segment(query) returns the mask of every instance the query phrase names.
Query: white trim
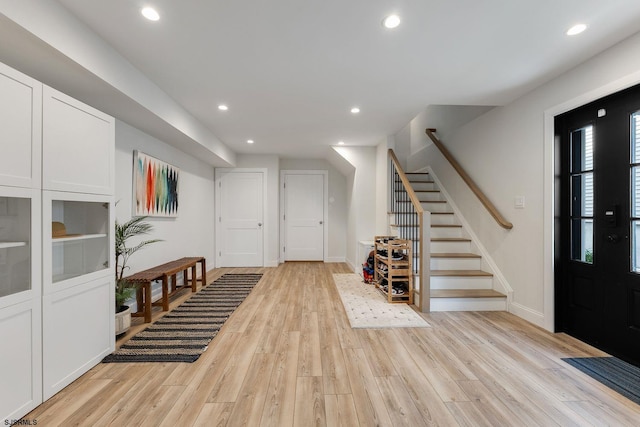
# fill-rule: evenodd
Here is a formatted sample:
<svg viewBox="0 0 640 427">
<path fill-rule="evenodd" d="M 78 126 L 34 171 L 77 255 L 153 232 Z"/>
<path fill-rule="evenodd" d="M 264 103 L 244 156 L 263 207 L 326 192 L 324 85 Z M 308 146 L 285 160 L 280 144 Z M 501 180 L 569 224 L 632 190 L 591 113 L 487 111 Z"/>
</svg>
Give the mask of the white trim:
<svg viewBox="0 0 640 427">
<path fill-rule="evenodd" d="M 555 137 L 554 118 L 558 115 L 579 107 L 590 102 L 630 87 L 640 82 L 640 71 L 631 74 L 552 107 L 544 111 L 544 125 L 543 129 L 544 147 L 543 211 L 543 295 L 544 317 L 542 327 L 555 333 L 555 294 L 554 271 L 554 193 L 555 172 L 554 167 L 554 151 Z"/>
<path fill-rule="evenodd" d="M 323 232 L 323 262 L 344 262 L 342 261 L 329 261 L 328 250 L 328 232 L 329 228 L 328 215 L 328 170 L 280 170 L 280 180 L 279 189 L 283 190 L 286 175 L 322 175 L 323 177 Z M 280 206 L 280 220 L 279 218 L 280 230 L 279 261 L 281 263 L 285 261 L 285 254 L 283 250 L 286 242 L 286 237 L 284 220 L 285 208 L 285 194 L 284 190 L 279 192 Z M 339 259 L 335 257 L 331 259 Z"/>
<path fill-rule="evenodd" d="M 344 262 L 345 262 L 351 267 L 352 271 L 357 272 L 357 267 L 356 263 L 352 260 L 346 257 L 345 256 Z"/>
<path fill-rule="evenodd" d="M 268 168 L 214 168 L 214 175 L 215 212 L 213 220 L 214 222 L 215 244 L 215 263 L 214 268 L 220 267 L 220 250 L 221 244 L 220 239 L 221 237 L 218 231 L 218 223 L 216 220 L 221 214 L 220 209 L 221 207 L 220 192 L 215 190 L 218 188 L 218 183 L 222 173 L 250 173 L 255 172 L 263 174 L 263 207 L 262 211 L 263 217 L 263 243 L 262 266 L 265 267 L 266 261 L 268 234 L 269 224 L 265 219 L 267 216 L 267 192 L 268 188 L 267 184 L 268 178 Z"/>
<path fill-rule="evenodd" d="M 324 262 L 327 263 L 344 263 L 346 262 L 346 258 L 344 257 L 327 257 Z"/>
<path fill-rule="evenodd" d="M 521 304 L 512 301 L 509 305 L 509 312 L 515 315 L 536 325 L 544 328 L 545 315 L 541 312 L 531 309 Z"/>
</svg>

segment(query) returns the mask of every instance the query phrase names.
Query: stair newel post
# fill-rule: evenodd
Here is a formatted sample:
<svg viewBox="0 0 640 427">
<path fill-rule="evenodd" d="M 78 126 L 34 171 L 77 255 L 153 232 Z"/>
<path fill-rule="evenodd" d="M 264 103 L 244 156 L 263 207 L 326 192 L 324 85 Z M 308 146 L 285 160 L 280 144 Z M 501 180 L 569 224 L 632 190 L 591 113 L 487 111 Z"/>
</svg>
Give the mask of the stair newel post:
<svg viewBox="0 0 640 427">
<path fill-rule="evenodd" d="M 419 257 L 418 262 L 420 262 L 418 279 L 420 291 L 419 298 L 420 298 L 419 307 L 421 312 L 430 312 L 430 243 L 431 239 L 430 235 L 431 229 L 431 213 L 428 211 L 424 211 L 420 218 L 420 225 L 418 233 L 422 234 L 419 238 Z"/>
</svg>

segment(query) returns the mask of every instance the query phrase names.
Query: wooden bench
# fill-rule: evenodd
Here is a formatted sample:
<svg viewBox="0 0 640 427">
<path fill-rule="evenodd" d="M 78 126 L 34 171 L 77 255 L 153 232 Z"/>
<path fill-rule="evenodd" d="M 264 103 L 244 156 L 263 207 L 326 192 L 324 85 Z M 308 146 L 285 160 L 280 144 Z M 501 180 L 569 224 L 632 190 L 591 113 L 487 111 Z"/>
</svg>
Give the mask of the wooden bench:
<svg viewBox="0 0 640 427">
<path fill-rule="evenodd" d="M 206 261 L 204 257 L 185 257 L 180 259 L 173 261 L 144 270 L 125 278 L 127 282 L 137 285 L 136 295 L 137 307 L 137 311 L 131 315 L 137 317 L 144 317 L 144 321 L 147 323 L 151 322 L 151 315 L 152 305 L 161 305 L 163 311 L 169 311 L 169 297 L 179 290 L 190 286 L 193 293 L 197 291 L 197 281 L 201 281 L 203 287 L 206 285 Z M 151 286 L 152 282 L 162 280 L 162 297 L 160 301 L 153 303 L 151 297 Z M 183 272 L 183 284 L 179 288 L 177 285 L 177 274 Z M 196 273 L 196 267 L 197 263 L 201 263 L 201 278 L 197 280 Z M 188 270 L 191 270 L 191 279 L 189 284 Z M 168 286 L 171 280 L 171 287 Z"/>
</svg>

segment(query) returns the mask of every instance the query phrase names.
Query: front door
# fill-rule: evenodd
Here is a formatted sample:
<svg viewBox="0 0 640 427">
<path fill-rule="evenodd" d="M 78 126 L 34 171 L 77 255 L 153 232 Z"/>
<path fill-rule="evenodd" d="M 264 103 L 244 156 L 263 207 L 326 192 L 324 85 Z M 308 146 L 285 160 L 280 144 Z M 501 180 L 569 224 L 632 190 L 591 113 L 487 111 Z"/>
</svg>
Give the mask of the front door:
<svg viewBox="0 0 640 427">
<path fill-rule="evenodd" d="M 262 172 L 253 172 L 216 170 L 216 187 L 217 191 L 216 204 L 217 217 L 216 219 L 217 267 L 264 267 L 263 252 L 263 235 L 264 177 Z"/>
<path fill-rule="evenodd" d="M 284 216 L 285 236 L 284 253 L 286 261 L 324 261 L 324 174 L 299 174 L 287 172 L 284 176 Z"/>
<path fill-rule="evenodd" d="M 640 365 L 640 87 L 635 87 L 599 100 L 557 117 L 555 126 L 560 156 L 559 169 L 559 220 L 556 233 L 559 244 L 556 260 L 556 276 L 558 329 L 576 337 L 619 357 Z"/>
</svg>

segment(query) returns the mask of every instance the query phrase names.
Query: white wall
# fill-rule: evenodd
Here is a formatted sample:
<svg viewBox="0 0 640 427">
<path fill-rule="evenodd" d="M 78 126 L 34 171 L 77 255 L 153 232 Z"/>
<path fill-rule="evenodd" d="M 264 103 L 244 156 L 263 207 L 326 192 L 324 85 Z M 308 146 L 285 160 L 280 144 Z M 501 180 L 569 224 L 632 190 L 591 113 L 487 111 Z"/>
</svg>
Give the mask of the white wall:
<svg viewBox="0 0 640 427">
<path fill-rule="evenodd" d="M 376 160 L 375 203 L 375 235 L 385 235 L 389 234 L 388 198 L 389 176 L 389 164 L 388 149 L 393 149 L 395 144 L 392 136 L 389 136 L 379 143 L 376 148 Z"/>
<path fill-rule="evenodd" d="M 374 238 L 376 231 L 376 159 L 377 147 L 336 147 L 335 150 L 345 159 L 355 167 L 355 171 L 347 177 L 347 202 L 348 206 L 347 219 L 347 226 L 346 261 L 356 270 L 361 263 L 357 260 L 358 242 L 363 240 L 369 241 Z"/>
<path fill-rule="evenodd" d="M 165 240 L 146 247 L 131 257 L 129 274 L 186 256 L 204 256 L 208 263 L 207 267 L 212 269 L 215 258 L 214 235 L 214 172 L 213 167 L 190 156 L 159 140 L 121 121 L 116 121 L 116 188 L 115 199 L 118 203 L 116 207 L 116 218 L 120 223 L 132 218 L 133 158 L 133 151 L 138 150 L 180 168 L 179 195 L 179 210 L 178 217 L 173 219 L 163 218 L 151 218 L 147 219 L 154 227 L 153 234 L 147 237 Z"/>
<path fill-rule="evenodd" d="M 347 196 L 346 189 L 347 181 L 345 176 L 326 160 L 306 159 L 280 159 L 280 170 L 328 170 L 328 194 L 329 198 L 328 205 L 328 262 L 344 262 L 346 257 L 347 205 Z"/>
<path fill-rule="evenodd" d="M 485 246 L 514 291 L 510 311 L 550 330 L 554 329 L 553 267 L 553 115 L 570 109 L 640 81 L 640 35 L 639 33 L 506 106 L 496 108 L 452 132 L 443 142 L 465 169 L 514 227 L 510 232 L 498 226 L 433 146 L 416 153 L 408 162 L 412 169 L 430 165 Z M 525 209 L 514 209 L 515 196 L 525 196 Z M 423 138 L 418 135 L 411 136 L 404 132 L 403 143 L 412 145 L 406 138 Z"/>
</svg>

